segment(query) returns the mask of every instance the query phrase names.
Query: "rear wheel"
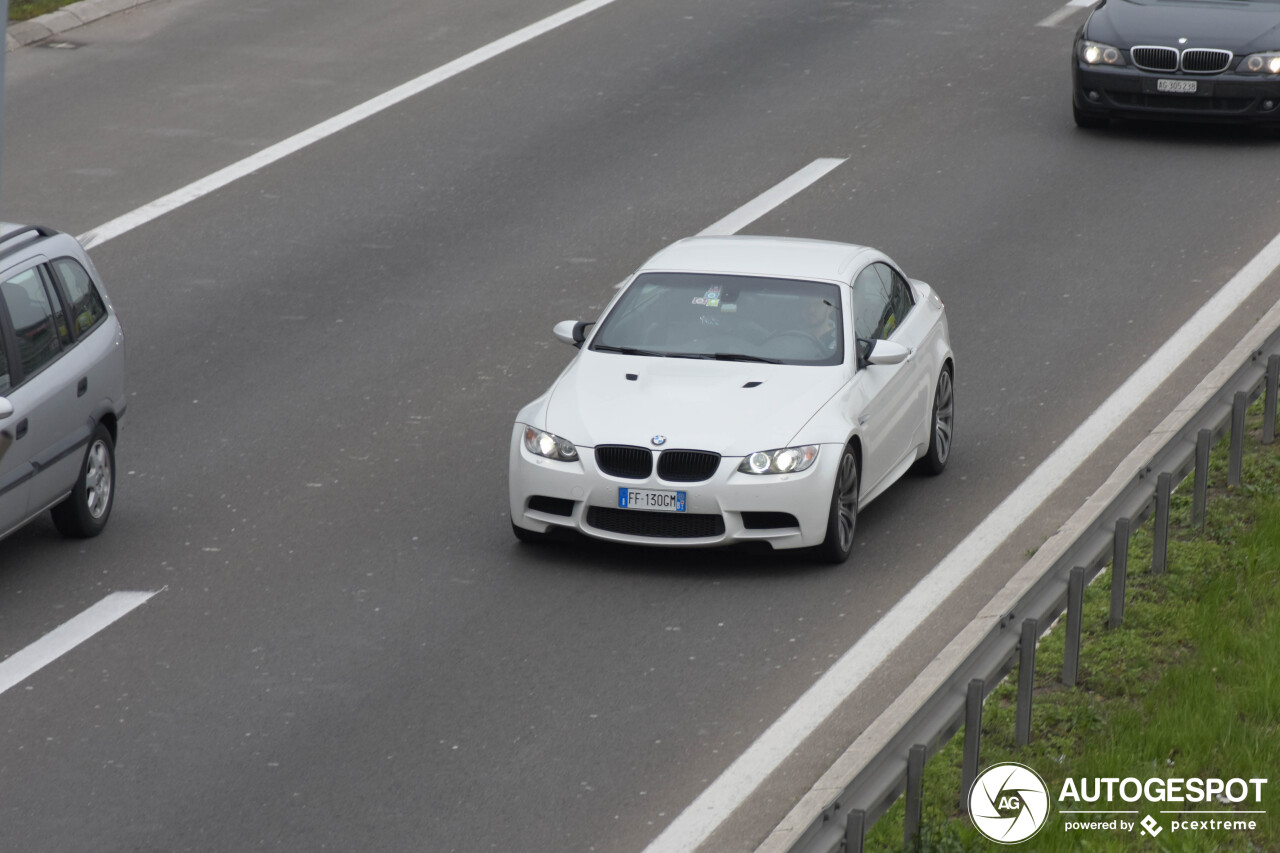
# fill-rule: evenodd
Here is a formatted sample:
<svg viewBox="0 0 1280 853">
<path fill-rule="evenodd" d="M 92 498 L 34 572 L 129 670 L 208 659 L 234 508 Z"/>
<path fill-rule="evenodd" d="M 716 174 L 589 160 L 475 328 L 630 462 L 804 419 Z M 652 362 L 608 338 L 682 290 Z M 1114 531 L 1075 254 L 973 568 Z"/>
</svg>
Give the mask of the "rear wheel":
<svg viewBox="0 0 1280 853">
<path fill-rule="evenodd" d="M 846 561 L 852 550 L 856 530 L 859 477 L 858 463 L 852 447 L 846 445 L 841 457 L 834 484 L 825 539 L 816 550 L 816 556 L 824 562 L 839 564 Z"/>
<path fill-rule="evenodd" d="M 52 518 L 57 529 L 64 535 L 76 538 L 88 538 L 98 535 L 105 527 L 114 502 L 115 479 L 114 448 L 110 433 L 101 423 L 95 427 L 81 467 L 80 473 L 70 495 L 52 509 Z"/>
</svg>

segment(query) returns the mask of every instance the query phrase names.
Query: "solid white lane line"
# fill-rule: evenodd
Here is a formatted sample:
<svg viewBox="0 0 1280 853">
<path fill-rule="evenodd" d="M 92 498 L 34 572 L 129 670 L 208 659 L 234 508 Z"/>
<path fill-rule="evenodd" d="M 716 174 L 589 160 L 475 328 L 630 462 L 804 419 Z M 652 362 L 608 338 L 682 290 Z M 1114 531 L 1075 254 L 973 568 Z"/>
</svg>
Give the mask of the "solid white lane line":
<svg viewBox="0 0 1280 853">
<path fill-rule="evenodd" d="M 728 215 L 702 231 L 696 236 L 716 236 L 731 235 L 778 207 L 846 161 L 847 158 L 820 158 L 779 183 Z M 613 286 L 614 291 L 626 284 L 624 280 Z"/>
<path fill-rule="evenodd" d="M 823 158 L 815 161 L 732 213 L 700 232 L 698 236 L 734 234 L 814 183 L 844 162 L 845 158 Z"/>
<path fill-rule="evenodd" d="M 119 592 L 113 593 L 20 651 L 0 663 L 0 695 L 143 604 L 158 592 L 147 592 Z"/>
<path fill-rule="evenodd" d="M 1053 13 L 1039 22 L 1036 26 L 1043 27 L 1053 27 L 1070 17 L 1082 8 L 1085 9 L 1092 8 L 1097 2 L 1097 0 L 1071 0 L 1066 5 Z"/>
<path fill-rule="evenodd" d="M 1279 234 L 1210 299 L 924 578 L 867 632 L 645 849 L 645 853 L 686 853 L 701 845 L 802 742 L 924 621 L 1085 461 L 1224 321 L 1280 267 L 1280 238 Z"/>
<path fill-rule="evenodd" d="M 453 77 L 611 3 L 616 0 L 585 0 L 484 46 L 261 151 L 93 229 L 77 238 L 87 248 L 93 248 L 282 159 Z"/>
</svg>

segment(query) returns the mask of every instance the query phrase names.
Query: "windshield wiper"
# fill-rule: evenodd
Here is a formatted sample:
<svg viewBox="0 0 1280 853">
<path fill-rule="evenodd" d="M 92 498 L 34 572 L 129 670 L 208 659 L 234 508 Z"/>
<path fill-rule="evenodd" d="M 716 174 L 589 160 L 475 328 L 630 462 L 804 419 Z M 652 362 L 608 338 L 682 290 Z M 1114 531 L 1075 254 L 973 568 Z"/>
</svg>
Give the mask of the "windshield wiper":
<svg viewBox="0 0 1280 853">
<path fill-rule="evenodd" d="M 595 351 L 601 351 L 636 356 L 668 357 L 672 354 L 662 352 L 630 347 L 623 347 L 604 344 L 595 344 L 590 348 Z"/>
<path fill-rule="evenodd" d="M 780 359 L 761 357 L 747 354 L 737 353 L 714 353 L 711 357 L 717 360 L 753 362 L 775 364 L 782 364 Z"/>
</svg>

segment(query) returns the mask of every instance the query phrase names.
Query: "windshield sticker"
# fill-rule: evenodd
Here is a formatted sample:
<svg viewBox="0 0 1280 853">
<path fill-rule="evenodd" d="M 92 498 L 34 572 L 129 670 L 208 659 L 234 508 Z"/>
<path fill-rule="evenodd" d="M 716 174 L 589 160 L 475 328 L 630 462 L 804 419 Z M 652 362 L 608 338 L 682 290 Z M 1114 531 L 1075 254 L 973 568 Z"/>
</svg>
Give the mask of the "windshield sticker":
<svg viewBox="0 0 1280 853">
<path fill-rule="evenodd" d="M 707 292 L 701 297 L 696 297 L 692 300 L 692 304 L 697 305 L 704 305 L 711 308 L 719 307 L 720 303 L 721 286 L 717 285 L 709 288 Z"/>
</svg>

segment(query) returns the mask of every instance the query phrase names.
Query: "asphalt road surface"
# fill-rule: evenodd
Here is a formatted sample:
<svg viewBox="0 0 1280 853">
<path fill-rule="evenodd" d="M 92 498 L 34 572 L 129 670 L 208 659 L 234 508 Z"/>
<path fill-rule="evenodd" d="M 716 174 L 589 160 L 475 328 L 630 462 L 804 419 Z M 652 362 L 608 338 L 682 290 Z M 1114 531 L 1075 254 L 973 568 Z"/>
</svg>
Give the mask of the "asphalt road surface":
<svg viewBox="0 0 1280 853">
<path fill-rule="evenodd" d="M 1045 27 L 1056 1 L 615 0 L 93 249 L 127 332 L 130 398 L 118 454 L 121 480 L 110 528 L 94 542 L 65 542 L 44 519 L 0 544 L 0 658 L 15 654 L 114 591 L 155 591 L 146 603 L 0 695 L 0 851 L 641 851 L 1278 231 L 1276 139 L 1251 130 L 1122 125 L 1098 134 L 1075 130 L 1069 112 L 1069 41 L 1084 12 Z M 506 448 L 514 411 L 545 388 L 573 353 L 549 334 L 556 320 L 593 318 L 616 284 L 657 248 L 705 228 L 821 157 L 843 164 L 744 230 L 868 243 L 886 251 L 946 299 L 957 360 L 958 431 L 952 467 L 939 479 L 909 476 L 862 514 L 852 562 L 834 570 L 798 556 L 516 544 L 506 517 Z M 0 217 L 83 233 L 566 8 L 570 0 L 274 0 L 160 0 L 7 55 Z M 751 851 L 830 763 L 1278 296 L 1269 280 L 947 601 L 705 841 L 704 851 Z"/>
</svg>

